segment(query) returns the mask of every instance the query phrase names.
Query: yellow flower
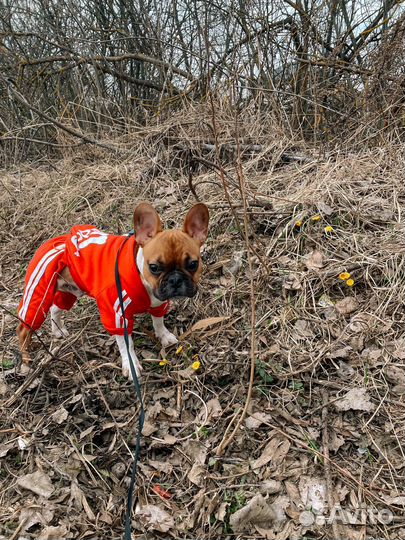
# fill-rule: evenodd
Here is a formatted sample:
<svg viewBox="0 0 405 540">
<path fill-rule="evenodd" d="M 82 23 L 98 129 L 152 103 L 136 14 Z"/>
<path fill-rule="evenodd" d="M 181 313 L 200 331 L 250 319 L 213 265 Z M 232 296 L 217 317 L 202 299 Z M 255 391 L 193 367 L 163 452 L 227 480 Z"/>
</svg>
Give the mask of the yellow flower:
<svg viewBox="0 0 405 540">
<path fill-rule="evenodd" d="M 353 279 L 349 279 L 347 280 L 346 281 L 346 285 L 350 287 L 352 287 L 355 283 Z"/>
<path fill-rule="evenodd" d="M 340 280 L 345 281 L 349 279 L 350 277 L 350 273 L 348 272 L 341 272 L 343 273 L 339 274 L 339 279 L 342 279 Z"/>
<path fill-rule="evenodd" d="M 192 366 L 191 366 L 194 371 L 198 370 L 201 366 L 201 365 L 200 361 L 196 360 L 198 361 L 193 362 Z"/>
<path fill-rule="evenodd" d="M 324 230 L 326 233 L 330 233 L 334 231 L 333 227 L 330 225 L 329 225 L 325 227 Z"/>
<path fill-rule="evenodd" d="M 302 221 L 299 220 L 295 222 L 295 227 L 300 228 L 302 225 Z"/>
<path fill-rule="evenodd" d="M 318 214 L 313 216 L 312 215 L 311 220 L 313 222 L 317 222 L 321 220 L 321 216 Z"/>
<path fill-rule="evenodd" d="M 176 355 L 178 355 L 182 353 L 183 349 L 183 345 L 180 345 L 176 351 Z"/>
<path fill-rule="evenodd" d="M 169 364 L 169 360 L 168 359 L 164 359 L 160 361 L 159 364 L 160 366 L 164 366 L 168 364 Z"/>
</svg>

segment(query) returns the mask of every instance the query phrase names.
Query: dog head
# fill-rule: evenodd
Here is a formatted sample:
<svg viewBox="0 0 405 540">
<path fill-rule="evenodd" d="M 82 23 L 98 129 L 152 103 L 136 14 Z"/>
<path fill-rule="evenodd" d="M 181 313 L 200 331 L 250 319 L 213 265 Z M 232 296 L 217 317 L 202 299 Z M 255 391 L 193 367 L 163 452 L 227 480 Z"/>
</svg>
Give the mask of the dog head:
<svg viewBox="0 0 405 540">
<path fill-rule="evenodd" d="M 139 268 L 146 285 L 157 299 L 162 301 L 177 297 L 193 297 L 197 292 L 197 284 L 202 272 L 202 265 L 200 253 L 200 248 L 205 241 L 208 233 L 209 214 L 207 206 L 199 202 L 190 209 L 185 218 L 183 229 L 162 230 L 161 220 L 155 209 L 148 203 L 140 203 L 136 208 L 134 214 L 134 221 L 135 237 L 137 244 L 141 246 L 143 251 L 143 268 Z"/>
</svg>

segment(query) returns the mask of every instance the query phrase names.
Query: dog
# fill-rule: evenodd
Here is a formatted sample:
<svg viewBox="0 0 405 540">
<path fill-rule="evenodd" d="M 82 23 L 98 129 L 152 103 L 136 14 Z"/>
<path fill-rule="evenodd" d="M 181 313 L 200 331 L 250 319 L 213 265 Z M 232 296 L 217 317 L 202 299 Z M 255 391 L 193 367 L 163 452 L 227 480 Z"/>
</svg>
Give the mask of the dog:
<svg viewBox="0 0 405 540">
<path fill-rule="evenodd" d="M 208 235 L 209 214 L 207 206 L 201 202 L 195 205 L 187 212 L 182 229 L 163 230 L 159 215 L 149 203 L 143 202 L 136 207 L 134 213 L 134 235 L 118 236 L 105 233 L 91 225 L 75 225 L 68 234 L 49 240 L 38 249 L 28 267 L 23 294 L 18 311 L 20 322 L 17 332 L 23 363 L 29 366 L 31 362 L 30 349 L 33 332 L 41 327 L 50 311 L 52 334 L 59 339 L 69 334 L 62 319 L 63 310 L 70 310 L 78 298 L 84 295 L 94 298 L 98 305 L 102 323 L 108 333 L 115 336 L 122 360 L 123 375 L 132 379 L 129 359 L 124 337 L 125 322 L 130 336 L 133 329 L 135 314 L 151 313 L 154 332 L 164 348 L 176 343 L 178 338 L 165 327 L 164 316 L 169 308 L 169 300 L 178 297 L 193 297 L 197 292 L 197 285 L 202 272 L 202 264 L 200 250 Z M 142 367 L 135 353 L 132 339 L 129 339 L 129 351 L 135 365 L 136 375 L 140 378 Z M 119 297 L 116 281 L 116 264 L 117 258 L 122 290 L 122 305 Z"/>
</svg>

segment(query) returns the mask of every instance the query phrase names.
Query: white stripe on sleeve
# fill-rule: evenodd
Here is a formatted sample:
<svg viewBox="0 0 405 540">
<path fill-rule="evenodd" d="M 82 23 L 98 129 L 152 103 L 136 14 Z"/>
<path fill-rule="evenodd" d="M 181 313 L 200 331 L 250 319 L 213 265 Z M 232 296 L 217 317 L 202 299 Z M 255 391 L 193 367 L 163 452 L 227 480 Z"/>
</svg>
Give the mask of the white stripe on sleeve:
<svg viewBox="0 0 405 540">
<path fill-rule="evenodd" d="M 48 266 L 54 259 L 62 254 L 65 250 L 65 244 L 62 244 L 46 253 L 42 259 L 38 263 L 30 277 L 30 279 L 25 290 L 21 310 L 20 308 L 19 314 L 20 318 L 24 320 L 28 310 L 29 306 L 31 300 L 35 290 L 41 278 L 45 272 Z"/>
</svg>

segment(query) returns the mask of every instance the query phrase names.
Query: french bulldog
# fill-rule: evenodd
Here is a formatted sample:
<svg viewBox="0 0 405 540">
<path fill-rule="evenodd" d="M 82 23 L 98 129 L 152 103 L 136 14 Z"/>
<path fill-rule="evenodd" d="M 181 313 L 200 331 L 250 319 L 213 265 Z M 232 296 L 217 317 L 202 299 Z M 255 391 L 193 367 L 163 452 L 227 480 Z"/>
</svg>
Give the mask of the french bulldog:
<svg viewBox="0 0 405 540">
<path fill-rule="evenodd" d="M 87 295 L 96 300 L 104 327 L 110 334 L 115 336 L 122 360 L 122 370 L 124 375 L 132 379 L 128 354 L 124 336 L 126 325 L 129 335 L 133 330 L 135 314 L 151 313 L 155 334 L 164 347 L 176 343 L 178 338 L 165 327 L 164 316 L 169 308 L 169 299 L 181 297 L 193 297 L 197 292 L 197 285 L 202 272 L 200 250 L 208 235 L 209 214 L 207 206 L 201 203 L 194 205 L 186 215 L 182 229 L 163 230 L 159 215 L 149 203 L 143 202 L 136 207 L 134 213 L 134 235 L 119 236 L 105 233 L 91 225 L 78 225 L 73 227 L 69 233 L 47 241 L 38 249 L 28 267 L 25 282 L 25 287 L 18 311 L 20 323 L 16 329 L 23 361 L 27 365 L 31 364 L 30 348 L 33 332 L 41 327 L 50 311 L 52 332 L 55 337 L 62 338 L 69 334 L 62 318 L 63 311 L 70 310 L 80 296 Z M 142 368 L 134 350 L 133 342 L 130 337 L 129 350 L 135 366 L 136 374 L 140 378 Z M 122 286 L 122 299 L 119 298 L 115 273 L 117 260 L 120 279 Z"/>
</svg>

